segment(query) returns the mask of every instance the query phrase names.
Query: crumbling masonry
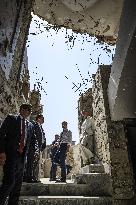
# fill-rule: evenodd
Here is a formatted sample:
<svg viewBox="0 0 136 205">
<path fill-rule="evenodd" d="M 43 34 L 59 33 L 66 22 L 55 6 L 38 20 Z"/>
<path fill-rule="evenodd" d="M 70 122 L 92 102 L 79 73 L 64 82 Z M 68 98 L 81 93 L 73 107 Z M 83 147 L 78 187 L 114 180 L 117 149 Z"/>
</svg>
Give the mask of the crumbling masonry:
<svg viewBox="0 0 136 205">
<path fill-rule="evenodd" d="M 135 56 L 136 40 L 135 36 L 136 30 L 136 16 L 135 14 L 136 2 L 133 0 L 128 1 L 124 0 L 124 6 L 122 12 L 120 24 L 120 28 L 115 59 L 112 66 L 100 66 L 97 72 L 93 77 L 93 85 L 87 94 L 88 95 L 87 100 L 90 104 L 90 108 L 87 104 L 87 111 L 93 113 L 95 148 L 95 154 L 104 168 L 104 172 L 109 174 L 112 182 L 112 195 L 114 200 L 114 204 L 120 205 L 134 204 L 133 200 L 135 196 L 135 159 L 135 153 L 134 149 L 135 141 L 135 105 L 136 99 L 134 98 L 135 88 L 135 67 L 136 63 Z M 27 62 L 27 57 L 26 42 L 31 19 L 31 12 L 33 9 L 34 0 L 13 0 L 11 1 L 6 0 L 1 1 L 0 12 L 0 120 L 2 121 L 8 113 L 14 113 L 18 111 L 19 105 L 23 102 L 30 101 L 35 105 L 35 96 L 37 96 L 38 110 L 33 110 L 34 117 L 37 112 L 42 112 L 42 107 L 39 100 L 40 96 L 35 90 L 30 94 L 29 81 L 29 74 Z M 112 10 L 118 8 L 118 12 L 117 19 L 114 15 L 116 10 L 112 12 L 112 16 L 108 25 L 109 20 L 108 16 L 110 12 L 107 8 L 105 19 L 101 17 L 99 22 L 95 23 L 92 34 L 96 33 L 96 29 L 100 30 L 101 34 L 99 37 L 99 30 L 97 34 L 100 39 L 111 39 L 113 45 L 116 41 L 116 38 L 119 25 L 119 21 L 122 5 L 122 1 L 117 1 L 119 6 L 114 8 L 116 2 L 110 1 L 111 5 L 113 5 Z M 59 2 L 57 1 L 57 11 L 53 1 L 51 5 L 48 1 L 48 6 L 50 6 L 49 14 L 45 15 L 45 17 L 50 17 L 50 22 L 56 22 L 55 15 L 51 16 L 50 13 L 53 14 L 52 10 L 57 13 L 57 19 L 62 20 L 67 20 L 68 24 L 65 27 L 70 27 L 75 24 L 65 18 L 63 11 L 60 19 L 59 14 Z M 76 25 L 78 25 L 78 31 L 83 32 L 81 21 L 78 21 L 79 11 L 70 11 L 71 8 L 67 8 L 67 2 L 65 1 L 60 5 L 68 11 L 68 15 L 72 12 L 72 21 L 77 19 L 77 21 L 74 27 L 76 30 Z M 98 0 L 91 8 L 87 8 L 87 11 L 92 8 L 93 13 L 96 13 L 94 8 L 100 8 L 96 11 L 98 15 L 103 2 L 107 5 L 109 1 L 102 1 L 99 4 Z M 85 96 L 83 96 L 84 104 L 82 108 L 79 108 L 79 127 L 81 132 L 81 126 L 84 119 L 80 116 L 80 109 L 86 109 L 86 103 Z M 34 11 L 39 12 L 37 4 L 38 4 L 38 0 L 37 0 Z M 82 9 L 83 14 L 88 16 L 88 12 L 84 9 Z M 112 32 L 110 29 L 113 23 L 115 18 L 117 23 L 113 25 Z M 40 7 L 42 8 L 45 2 L 41 1 Z M 95 19 L 91 18 L 93 25 Z M 61 22 L 65 26 L 66 22 Z M 86 22 L 90 24 L 90 20 Z M 34 99 L 30 98 L 34 95 Z M 82 101 L 80 98 L 80 106 Z M 130 67 L 133 72 L 130 72 Z M 125 79 L 128 79 L 126 84 Z M 124 50 L 122 51 L 122 46 Z"/>
</svg>

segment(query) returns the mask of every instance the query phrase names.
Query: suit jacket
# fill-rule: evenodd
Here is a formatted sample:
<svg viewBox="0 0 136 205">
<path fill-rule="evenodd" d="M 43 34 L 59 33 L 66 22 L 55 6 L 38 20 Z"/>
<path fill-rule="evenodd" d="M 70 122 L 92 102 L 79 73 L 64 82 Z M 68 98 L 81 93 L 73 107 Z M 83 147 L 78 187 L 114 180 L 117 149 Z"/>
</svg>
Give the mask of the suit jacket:
<svg viewBox="0 0 136 205">
<path fill-rule="evenodd" d="M 57 152 L 59 148 L 58 145 L 59 145 L 59 141 L 58 140 L 54 140 L 52 143 L 50 151 L 50 156 L 51 160 L 53 160 L 55 155 Z M 56 143 L 57 143 L 57 144 L 56 145 Z"/>
<path fill-rule="evenodd" d="M 19 115 L 8 115 L 5 119 L 0 128 L 0 153 L 6 152 L 5 153 L 8 158 L 14 158 L 18 156 L 18 151 L 21 135 L 21 120 Z M 26 156 L 28 151 L 29 146 L 31 142 L 31 139 L 33 135 L 33 124 L 28 121 L 26 122 L 27 130 L 27 137 L 25 145 L 23 154 L 24 160 Z"/>
<path fill-rule="evenodd" d="M 43 151 L 45 149 L 46 145 L 46 140 L 44 131 L 41 125 L 40 126 L 37 122 L 33 122 L 34 128 L 35 143 L 35 148 L 39 150 L 39 151 Z"/>
</svg>

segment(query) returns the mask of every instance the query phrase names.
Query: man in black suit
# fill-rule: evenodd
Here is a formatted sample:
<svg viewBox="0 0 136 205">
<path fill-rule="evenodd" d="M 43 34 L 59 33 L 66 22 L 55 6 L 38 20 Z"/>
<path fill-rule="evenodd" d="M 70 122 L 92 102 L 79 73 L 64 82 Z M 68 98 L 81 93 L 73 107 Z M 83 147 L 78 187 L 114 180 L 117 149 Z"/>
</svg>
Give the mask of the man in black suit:
<svg viewBox="0 0 136 205">
<path fill-rule="evenodd" d="M 27 157 L 26 172 L 26 182 L 29 183 L 33 183 L 31 182 L 37 183 L 35 182 L 40 182 L 39 179 L 39 174 L 40 156 L 41 152 L 46 148 L 46 140 L 44 131 L 42 127 L 42 125 L 44 122 L 44 116 L 42 114 L 38 114 L 36 117 L 36 121 L 34 121 L 32 122 L 34 126 L 34 134 L 35 138 L 34 139 L 34 143 L 30 143 L 32 144 L 30 145 Z"/>
<path fill-rule="evenodd" d="M 51 161 L 52 165 L 51 163 L 50 177 L 50 181 L 56 181 L 56 177 L 57 165 L 58 164 L 54 163 L 54 158 L 57 153 L 58 149 L 59 149 L 59 145 L 60 137 L 58 134 L 55 134 L 55 140 L 52 142 L 50 152 L 50 157 Z"/>
<path fill-rule="evenodd" d="M 33 135 L 33 125 L 26 119 L 31 113 L 31 105 L 29 104 L 22 104 L 20 107 L 20 114 L 18 115 L 8 115 L 5 119 L 0 128 L 0 166 L 3 166 L 3 173 L 4 173 L 1 187 L 0 188 L 0 205 L 4 205 L 7 198 L 9 195 L 8 204 L 9 205 L 18 205 L 18 204 L 20 193 L 22 182 L 24 163 L 27 153 L 30 142 Z"/>
</svg>

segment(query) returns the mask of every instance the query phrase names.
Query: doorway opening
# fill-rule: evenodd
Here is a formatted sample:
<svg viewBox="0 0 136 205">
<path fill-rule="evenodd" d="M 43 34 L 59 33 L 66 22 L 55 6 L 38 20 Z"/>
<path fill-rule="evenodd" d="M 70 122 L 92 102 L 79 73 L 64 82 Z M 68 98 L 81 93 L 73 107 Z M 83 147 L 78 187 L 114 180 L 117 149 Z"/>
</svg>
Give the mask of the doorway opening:
<svg viewBox="0 0 136 205">
<path fill-rule="evenodd" d="M 128 143 L 128 150 L 130 162 L 132 163 L 132 165 L 134 177 L 135 183 L 136 181 L 136 119 L 125 119 L 125 127 L 126 135 Z"/>
<path fill-rule="evenodd" d="M 92 85 L 92 74 L 95 74 L 99 65 L 107 65 L 111 64 L 114 56 L 115 50 L 115 46 L 111 46 L 105 43 L 98 43 L 96 38 L 86 34 L 75 33 L 71 29 L 61 28 L 57 28 L 54 26 L 49 24 L 41 19 L 38 16 L 34 15 L 30 27 L 27 45 L 28 55 L 28 63 L 30 75 L 30 79 L 31 89 L 33 89 L 33 85 L 37 82 L 40 81 L 44 90 L 41 91 L 41 99 L 43 106 L 43 113 L 46 118 L 46 121 L 44 125 L 48 138 L 47 141 L 50 144 L 53 139 L 55 132 L 60 132 L 60 123 L 64 120 L 68 121 L 71 130 L 73 135 L 73 140 L 77 142 L 79 141 L 78 124 L 78 100 L 81 94 L 87 91 Z M 45 89 L 47 95 L 45 95 L 44 91 Z"/>
</svg>

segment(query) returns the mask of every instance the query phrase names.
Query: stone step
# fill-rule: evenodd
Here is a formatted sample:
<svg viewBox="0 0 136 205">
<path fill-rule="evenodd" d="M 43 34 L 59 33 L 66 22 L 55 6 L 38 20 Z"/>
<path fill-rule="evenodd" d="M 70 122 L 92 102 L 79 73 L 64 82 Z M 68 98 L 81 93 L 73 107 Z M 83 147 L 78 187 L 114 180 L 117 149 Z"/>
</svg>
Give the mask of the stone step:
<svg viewBox="0 0 136 205">
<path fill-rule="evenodd" d="M 93 190 L 96 190 L 100 188 L 101 187 L 104 192 L 110 194 L 112 194 L 112 188 L 110 175 L 105 173 L 84 173 L 86 174 L 77 175 L 75 181 L 75 183 L 80 184 L 86 184 L 90 185 L 90 188 L 91 186 Z"/>
<path fill-rule="evenodd" d="M 89 164 L 91 165 L 87 165 L 81 168 L 80 173 L 80 174 L 89 173 L 104 173 L 104 166 L 100 164 Z"/>
<path fill-rule="evenodd" d="M 93 197 L 75 196 L 50 196 L 41 196 L 35 197 L 31 196 L 29 197 L 20 197 L 20 201 L 19 205 L 65 205 L 63 204 L 68 205 L 112 205 L 112 198 L 110 197 Z"/>
<path fill-rule="evenodd" d="M 21 190 L 21 196 L 29 196 L 33 195 L 34 196 L 54 196 L 52 195 L 61 196 L 71 196 L 69 195 L 76 196 L 80 195 L 89 196 L 111 196 L 111 192 L 110 192 L 109 188 L 103 186 L 103 184 L 100 186 L 98 186 L 94 184 L 84 184 L 66 183 L 68 184 L 61 183 L 46 184 L 38 183 L 33 183 L 31 184 L 23 183 Z"/>
</svg>

